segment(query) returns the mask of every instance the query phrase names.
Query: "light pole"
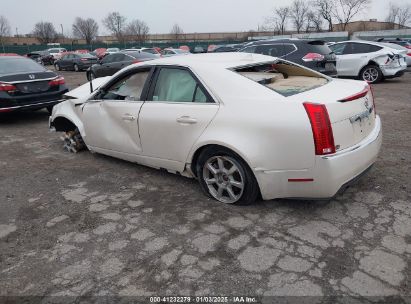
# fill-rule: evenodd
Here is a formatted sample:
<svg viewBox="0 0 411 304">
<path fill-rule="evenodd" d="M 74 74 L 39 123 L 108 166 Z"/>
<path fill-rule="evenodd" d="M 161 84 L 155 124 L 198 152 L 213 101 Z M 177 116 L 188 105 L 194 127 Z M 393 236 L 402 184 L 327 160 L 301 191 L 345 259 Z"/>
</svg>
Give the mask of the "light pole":
<svg viewBox="0 0 411 304">
<path fill-rule="evenodd" d="M 18 42 L 19 45 L 19 38 L 18 29 L 16 26 L 16 34 Z"/>
<path fill-rule="evenodd" d="M 63 26 L 64 25 L 60 24 L 62 33 L 62 41 L 64 45 L 64 31 Z"/>
</svg>

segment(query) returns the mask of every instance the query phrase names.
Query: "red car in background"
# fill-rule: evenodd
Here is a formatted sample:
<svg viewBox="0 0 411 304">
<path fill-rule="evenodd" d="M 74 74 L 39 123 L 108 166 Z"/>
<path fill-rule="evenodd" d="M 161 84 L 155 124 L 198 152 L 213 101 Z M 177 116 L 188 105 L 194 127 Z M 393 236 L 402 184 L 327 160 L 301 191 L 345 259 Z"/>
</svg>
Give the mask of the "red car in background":
<svg viewBox="0 0 411 304">
<path fill-rule="evenodd" d="M 96 49 L 93 51 L 98 59 L 102 59 L 106 54 L 107 49 L 105 48 L 100 48 Z"/>
</svg>

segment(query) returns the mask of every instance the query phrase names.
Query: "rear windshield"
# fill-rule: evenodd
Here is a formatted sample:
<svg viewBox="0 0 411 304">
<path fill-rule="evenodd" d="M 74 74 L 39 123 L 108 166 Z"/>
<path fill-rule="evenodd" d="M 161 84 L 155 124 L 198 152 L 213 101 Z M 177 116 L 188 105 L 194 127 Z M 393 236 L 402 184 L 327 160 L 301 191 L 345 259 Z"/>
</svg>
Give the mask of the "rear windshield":
<svg viewBox="0 0 411 304">
<path fill-rule="evenodd" d="M 83 58 L 92 58 L 96 57 L 88 53 L 84 54 L 76 54 L 79 56 Z"/>
<path fill-rule="evenodd" d="M 313 41 L 307 43 L 309 48 L 310 52 L 316 53 L 324 55 L 327 55 L 333 52 L 331 50 L 324 42 L 320 41 Z"/>
<path fill-rule="evenodd" d="M 9 58 L 0 58 L 0 75 L 14 74 L 27 73 L 43 72 L 47 70 L 42 66 L 36 63 L 35 61 L 24 58 L 16 57 L 11 57 Z"/>
<path fill-rule="evenodd" d="M 153 58 L 151 59 L 159 58 L 159 55 L 157 54 L 153 54 L 144 52 L 138 53 L 140 52 L 127 52 L 126 54 L 133 56 L 133 57 L 138 59 L 139 58 Z"/>
<path fill-rule="evenodd" d="M 274 62 L 257 65 L 243 67 L 234 69 L 235 72 L 268 88 L 286 97 L 294 95 L 320 87 L 328 83 L 328 79 L 310 70 L 280 60 Z"/>
<path fill-rule="evenodd" d="M 158 54 L 158 52 L 154 49 L 144 49 L 143 52 L 154 54 Z"/>
</svg>

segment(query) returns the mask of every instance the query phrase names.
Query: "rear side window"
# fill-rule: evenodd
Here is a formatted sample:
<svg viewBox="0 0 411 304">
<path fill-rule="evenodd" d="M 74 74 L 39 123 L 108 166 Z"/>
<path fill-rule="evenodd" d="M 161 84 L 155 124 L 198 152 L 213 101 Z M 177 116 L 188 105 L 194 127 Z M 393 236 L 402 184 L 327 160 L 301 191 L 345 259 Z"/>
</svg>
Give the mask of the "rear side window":
<svg viewBox="0 0 411 304">
<path fill-rule="evenodd" d="M 281 57 L 295 50 L 295 46 L 288 44 L 274 44 L 270 45 L 263 45 L 257 46 L 256 51 L 256 53 L 276 57 Z"/>
<path fill-rule="evenodd" d="M 329 46 L 322 42 L 314 41 L 315 42 L 310 42 L 306 44 L 307 50 L 308 52 L 321 54 L 323 55 L 327 55 L 331 53 L 332 51 Z"/>
<path fill-rule="evenodd" d="M 256 51 L 256 46 L 249 46 L 251 47 L 247 47 L 241 50 L 241 52 L 250 53 L 255 53 Z"/>
<path fill-rule="evenodd" d="M 363 43 L 347 43 L 347 46 L 344 51 L 344 54 L 358 54 L 375 52 L 382 49 L 383 48 L 374 45 Z"/>
<path fill-rule="evenodd" d="M 235 72 L 272 90 L 286 97 L 294 95 L 320 87 L 328 83 L 328 79 L 306 68 L 300 67 L 288 62 L 283 62 L 282 59 L 274 62 L 257 65 L 242 67 L 234 69 Z"/>
</svg>

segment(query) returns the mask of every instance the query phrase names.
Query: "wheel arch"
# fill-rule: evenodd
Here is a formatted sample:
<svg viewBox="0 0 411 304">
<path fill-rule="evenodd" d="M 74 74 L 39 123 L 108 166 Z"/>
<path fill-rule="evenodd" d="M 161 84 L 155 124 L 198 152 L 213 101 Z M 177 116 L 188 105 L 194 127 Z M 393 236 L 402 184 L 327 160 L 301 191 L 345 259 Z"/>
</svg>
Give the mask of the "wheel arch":
<svg viewBox="0 0 411 304">
<path fill-rule="evenodd" d="M 221 143 L 217 143 L 209 142 L 210 143 L 205 143 L 196 147 L 192 152 L 189 157 L 189 161 L 191 173 L 196 177 L 196 171 L 195 167 L 197 164 L 198 159 L 201 153 L 205 150 L 213 147 L 226 150 L 234 154 L 240 158 L 250 169 L 253 173 L 255 176 L 253 169 L 254 168 L 250 165 L 250 161 L 239 151 L 233 147 L 232 146 Z"/>
<path fill-rule="evenodd" d="M 58 116 L 54 118 L 51 124 L 55 129 L 58 132 L 64 132 L 73 131 L 77 128 L 78 128 L 74 122 L 66 117 L 62 116 Z"/>
</svg>

